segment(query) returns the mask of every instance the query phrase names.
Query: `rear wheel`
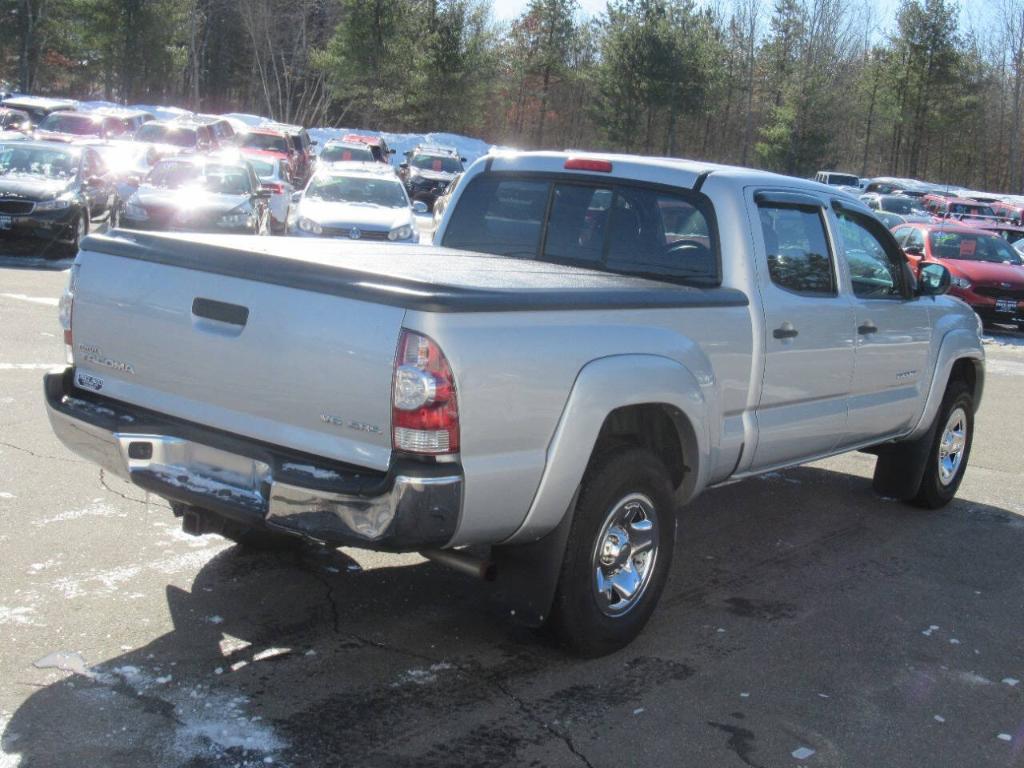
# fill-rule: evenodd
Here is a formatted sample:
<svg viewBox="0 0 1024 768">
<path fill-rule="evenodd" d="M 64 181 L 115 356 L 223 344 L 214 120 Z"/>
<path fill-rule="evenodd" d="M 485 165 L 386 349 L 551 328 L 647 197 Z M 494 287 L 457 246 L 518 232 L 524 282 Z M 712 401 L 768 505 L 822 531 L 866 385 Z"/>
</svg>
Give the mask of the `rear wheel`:
<svg viewBox="0 0 1024 768">
<path fill-rule="evenodd" d="M 672 488 L 668 473 L 660 459 L 646 449 L 629 447 L 613 450 L 592 461 L 579 494 L 548 626 L 565 646 L 580 655 L 593 657 L 608 654 L 628 644 L 641 632 L 654 610 L 670 570 L 674 546 L 675 516 Z"/>
</svg>

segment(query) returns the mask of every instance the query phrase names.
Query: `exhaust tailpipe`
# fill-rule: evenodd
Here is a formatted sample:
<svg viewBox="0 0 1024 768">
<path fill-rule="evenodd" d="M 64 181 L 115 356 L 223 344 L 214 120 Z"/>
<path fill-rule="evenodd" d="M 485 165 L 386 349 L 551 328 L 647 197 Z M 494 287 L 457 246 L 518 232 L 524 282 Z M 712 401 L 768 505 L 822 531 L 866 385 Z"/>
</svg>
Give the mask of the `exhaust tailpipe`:
<svg viewBox="0 0 1024 768">
<path fill-rule="evenodd" d="M 475 578 L 486 581 L 494 581 L 496 576 L 496 566 L 492 561 L 476 558 L 460 550 L 450 549 L 445 550 L 439 549 L 430 549 L 419 552 L 422 556 L 430 560 Z"/>
</svg>

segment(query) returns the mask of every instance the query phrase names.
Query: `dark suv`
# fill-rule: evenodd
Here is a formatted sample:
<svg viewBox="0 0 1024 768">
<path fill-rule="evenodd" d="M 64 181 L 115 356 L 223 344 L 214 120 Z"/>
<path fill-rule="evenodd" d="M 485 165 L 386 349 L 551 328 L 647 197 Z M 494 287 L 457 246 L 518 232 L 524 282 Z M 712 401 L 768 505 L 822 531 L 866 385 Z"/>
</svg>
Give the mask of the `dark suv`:
<svg viewBox="0 0 1024 768">
<path fill-rule="evenodd" d="M 399 174 L 411 200 L 424 202 L 432 211 L 434 203 L 446 190 L 456 176 L 464 170 L 463 163 L 467 161 L 453 148 L 427 145 L 420 145 L 406 154 L 406 160 L 399 165 Z"/>
</svg>

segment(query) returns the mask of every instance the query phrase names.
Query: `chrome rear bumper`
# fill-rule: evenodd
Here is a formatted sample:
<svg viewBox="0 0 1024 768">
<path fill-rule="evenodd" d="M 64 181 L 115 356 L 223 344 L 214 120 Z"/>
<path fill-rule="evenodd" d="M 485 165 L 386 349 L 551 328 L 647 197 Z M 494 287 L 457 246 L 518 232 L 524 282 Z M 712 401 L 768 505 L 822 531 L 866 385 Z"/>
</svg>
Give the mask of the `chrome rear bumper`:
<svg viewBox="0 0 1024 768">
<path fill-rule="evenodd" d="M 70 370 L 45 376 L 44 383 L 48 416 L 55 434 L 70 450 L 129 482 L 167 499 L 209 510 L 244 524 L 278 530 L 335 545 L 348 545 L 393 551 L 410 551 L 443 546 L 454 536 L 461 509 L 463 478 L 458 464 L 436 465 L 396 461 L 386 475 L 309 457 L 74 389 Z"/>
</svg>

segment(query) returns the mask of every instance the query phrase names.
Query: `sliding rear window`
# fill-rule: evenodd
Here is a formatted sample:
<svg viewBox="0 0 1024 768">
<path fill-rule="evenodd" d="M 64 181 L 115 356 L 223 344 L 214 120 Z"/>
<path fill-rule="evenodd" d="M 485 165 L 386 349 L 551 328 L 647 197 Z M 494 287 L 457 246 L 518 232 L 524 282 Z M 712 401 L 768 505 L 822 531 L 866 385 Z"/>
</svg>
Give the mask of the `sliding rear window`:
<svg viewBox="0 0 1024 768">
<path fill-rule="evenodd" d="M 492 174 L 482 174 L 473 179 L 459 199 L 445 233 L 443 246 L 514 257 L 526 258 L 667 280 L 718 286 L 720 281 L 717 236 L 710 202 L 702 195 L 684 190 L 634 184 L 608 183 L 612 180 Z"/>
</svg>

